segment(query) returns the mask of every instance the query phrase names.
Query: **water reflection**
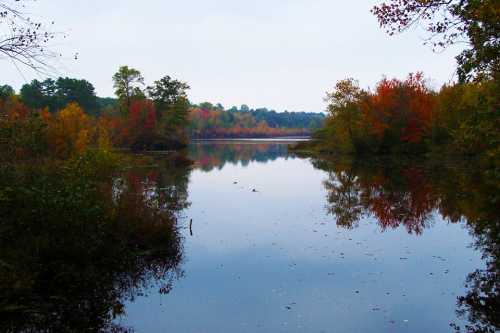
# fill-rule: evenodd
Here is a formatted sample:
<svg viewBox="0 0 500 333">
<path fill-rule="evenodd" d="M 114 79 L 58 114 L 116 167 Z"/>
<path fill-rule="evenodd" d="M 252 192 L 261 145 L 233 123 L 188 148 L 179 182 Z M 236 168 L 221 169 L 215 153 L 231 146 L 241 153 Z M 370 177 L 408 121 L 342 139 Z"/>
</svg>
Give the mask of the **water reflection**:
<svg viewBox="0 0 500 333">
<path fill-rule="evenodd" d="M 457 299 L 457 315 L 469 322 L 465 327 L 455 324 L 451 325 L 458 331 L 463 330 L 467 332 L 496 332 L 500 327 L 500 251 L 500 224 L 498 203 L 500 190 L 497 178 L 470 161 L 434 162 L 390 160 L 317 159 L 313 161 L 314 166 L 328 173 L 328 178 L 324 183 L 327 194 L 327 212 L 335 218 L 338 226 L 349 229 L 356 228 L 360 221 L 368 217 L 374 217 L 382 231 L 404 227 L 409 234 L 421 235 L 425 230 L 433 225 L 435 216 L 439 215 L 450 223 L 464 222 L 474 239 L 474 247 L 482 253 L 487 268 L 477 270 L 469 274 L 466 280 L 467 293 Z"/>
<path fill-rule="evenodd" d="M 196 169 L 192 171 L 184 159 L 136 157 L 135 167 L 115 176 L 113 182 L 100 182 L 100 194 L 80 196 L 72 189 L 85 187 L 79 183 L 67 190 L 59 181 L 60 175 L 34 174 L 29 181 L 46 192 L 25 193 L 7 206 L 2 201 L 0 231 L 0 331 L 15 332 L 65 331 L 162 332 L 270 331 L 275 332 L 333 331 L 408 332 L 460 330 L 466 332 L 494 332 L 499 330 L 499 249 L 498 180 L 468 162 L 425 162 L 341 160 L 308 160 L 290 155 L 287 143 L 243 142 L 212 142 L 193 145 L 188 153 Z M 49 198 L 68 201 L 72 205 L 54 210 Z M 194 224 L 182 231 L 177 221 L 181 215 Z M 13 183 L 16 177 L 0 174 L 0 178 Z M 483 259 L 465 245 L 470 241 Z M 434 260 L 434 256 L 441 256 L 448 261 Z M 102 223 L 91 223 L 97 215 Z"/>
<path fill-rule="evenodd" d="M 343 160 L 330 161 L 318 160 L 313 162 L 315 166 L 328 172 L 328 179 L 323 183 L 328 193 L 328 212 L 335 217 L 338 225 L 347 228 L 354 228 L 361 219 L 371 216 L 375 217 L 382 231 L 393 229 L 404 226 L 409 233 L 419 235 L 432 224 L 432 212 L 439 207 L 440 201 L 427 179 L 424 169 L 412 164 L 402 165 L 391 161 L 366 163 L 361 161 Z"/>
<path fill-rule="evenodd" d="M 11 172 L 9 182 L 39 190 L 33 197 L 28 191 L 22 198 L 14 198 L 2 204 L 0 259 L 0 332 L 131 332 L 132 329 L 115 324 L 112 319 L 125 314 L 124 303 L 153 289 L 161 293 L 169 293 L 174 283 L 183 273 L 180 266 L 183 259 L 182 240 L 176 220 L 179 212 L 187 206 L 187 188 L 189 169 L 184 159 L 163 158 L 159 160 L 141 156 L 135 163 L 144 167 L 130 169 L 120 174 L 112 181 L 101 179 L 97 184 L 80 174 L 62 175 L 40 170 L 23 171 L 19 179 L 15 174 L 18 170 L 1 170 Z M 28 176 L 30 182 L 25 184 L 23 178 Z M 76 172 L 84 173 L 80 166 Z"/>
<path fill-rule="evenodd" d="M 466 282 L 467 294 L 458 298 L 458 308 L 457 312 L 459 316 L 467 319 L 469 323 L 466 327 L 466 332 L 498 332 L 500 328 L 500 285 L 500 224 L 497 216 L 492 220 L 488 219 L 487 215 L 480 212 L 475 220 L 469 220 L 468 224 L 471 232 L 475 238 L 474 246 L 477 250 L 481 251 L 485 262 L 485 268 L 476 270 L 468 275 Z"/>
<path fill-rule="evenodd" d="M 240 164 L 245 167 L 251 162 L 267 163 L 282 157 L 286 158 L 289 157 L 288 150 L 288 145 L 294 143 L 289 141 L 275 142 L 267 142 L 260 140 L 253 141 L 251 140 L 219 140 L 213 141 L 198 142 L 191 145 L 189 151 L 189 157 L 194 161 L 196 167 L 204 171 L 208 172 L 214 169 L 221 169 L 227 164 L 237 165 Z"/>
</svg>

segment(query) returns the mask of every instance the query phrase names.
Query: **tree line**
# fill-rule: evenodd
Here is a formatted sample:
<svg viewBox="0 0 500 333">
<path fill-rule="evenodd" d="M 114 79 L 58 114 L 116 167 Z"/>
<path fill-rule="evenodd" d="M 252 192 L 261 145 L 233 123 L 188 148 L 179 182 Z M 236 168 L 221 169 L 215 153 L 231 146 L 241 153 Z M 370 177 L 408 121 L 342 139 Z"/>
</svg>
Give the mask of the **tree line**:
<svg viewBox="0 0 500 333">
<path fill-rule="evenodd" d="M 430 88 L 422 73 L 409 75 L 405 80 L 383 78 L 372 91 L 360 88 L 355 79 L 340 80 L 333 91 L 327 95 L 329 116 L 324 127 L 314 135 L 316 140 L 314 144 L 321 151 L 330 152 L 364 154 L 423 153 L 436 150 L 453 152 L 459 154 L 475 154 L 479 152 L 486 154 L 497 154 L 500 137 L 498 133 L 499 122 L 497 105 L 498 85 L 494 80 L 444 86 L 437 92 Z"/>
<path fill-rule="evenodd" d="M 286 111 L 281 113 L 265 108 L 255 109 L 251 109 L 246 105 L 242 105 L 241 108 L 233 107 L 225 111 L 222 105 L 214 105 L 210 103 L 200 103 L 202 104 L 192 106 L 189 115 L 189 121 L 188 130 L 191 138 L 234 138 L 257 137 L 300 136 L 308 136 L 315 130 L 321 127 L 325 117 L 322 113 L 290 112 Z"/>
<path fill-rule="evenodd" d="M 4 114 L 15 113 L 21 108 L 25 108 L 24 113 L 38 113 L 46 120 L 51 117 L 58 118 L 63 110 L 63 114 L 71 113 L 72 117 L 89 119 L 92 128 L 106 128 L 108 138 L 114 146 L 137 150 L 148 149 L 164 149 L 179 148 L 185 146 L 190 138 L 241 137 L 304 136 L 321 126 L 325 116 L 321 113 L 291 112 L 286 111 L 281 113 L 266 108 L 252 109 L 245 105 L 225 110 L 222 105 L 205 102 L 198 105 L 190 103 L 187 97 L 188 84 L 166 76 L 146 87 L 141 72 L 123 65 L 113 77 L 116 98 L 103 98 L 96 96 L 94 85 L 85 80 L 70 78 L 47 79 L 43 81 L 35 80 L 22 86 L 18 94 L 8 85 L 0 86 L 0 106 Z"/>
<path fill-rule="evenodd" d="M 59 156 L 65 156 L 81 152 L 89 147 L 111 148 L 111 146 L 136 150 L 155 149 L 175 149 L 185 146 L 188 140 L 186 132 L 187 118 L 189 106 L 186 95 L 187 84 L 166 76 L 144 89 L 139 87 L 142 78 L 136 70 L 123 66 L 113 77 L 117 98 L 110 112 L 98 113 L 99 104 L 109 104 L 107 100 L 97 100 L 93 86 L 84 80 L 66 79 L 35 81 L 22 87 L 19 95 L 14 94 L 13 89 L 7 86 L 0 87 L 0 139 L 9 146 L 9 150 L 26 150 L 32 153 L 47 149 Z"/>
</svg>

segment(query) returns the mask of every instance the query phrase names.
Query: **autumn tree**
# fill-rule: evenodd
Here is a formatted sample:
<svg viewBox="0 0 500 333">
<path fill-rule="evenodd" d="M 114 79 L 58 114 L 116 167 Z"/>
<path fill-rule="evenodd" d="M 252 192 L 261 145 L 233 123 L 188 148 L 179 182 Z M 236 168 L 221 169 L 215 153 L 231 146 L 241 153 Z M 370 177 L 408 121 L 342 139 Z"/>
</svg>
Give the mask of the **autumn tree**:
<svg viewBox="0 0 500 333">
<path fill-rule="evenodd" d="M 486 77 L 498 77 L 500 70 L 500 2 L 495 0 L 390 0 L 372 8 L 372 12 L 376 15 L 380 24 L 390 35 L 404 31 L 417 24 L 423 25 L 430 35 L 427 40 L 436 48 L 443 48 L 447 46 L 465 41 L 470 46 L 457 56 L 459 78 L 463 82 L 473 78 L 480 79 Z"/>
<path fill-rule="evenodd" d="M 144 94 L 140 87 L 140 86 L 144 85 L 144 79 L 141 73 L 137 70 L 133 68 L 129 68 L 128 66 L 121 66 L 118 71 L 118 72 L 114 74 L 113 79 L 115 93 L 126 112 L 130 111 L 131 104 L 134 98 L 140 98 L 144 97 Z"/>
<path fill-rule="evenodd" d="M 332 92 L 327 94 L 328 109 L 329 115 L 323 128 L 314 134 L 313 146 L 317 144 L 320 151 L 333 151 L 343 153 L 379 153 L 424 151 L 433 130 L 432 122 L 435 118 L 435 111 L 437 94 L 429 88 L 422 73 L 416 73 L 408 76 L 405 80 L 383 78 L 377 85 L 375 91 L 365 91 L 360 88 L 355 80 L 349 79 L 339 81 Z"/>
<path fill-rule="evenodd" d="M 433 113 L 433 121 L 432 125 L 433 139 L 436 144 L 444 144 L 451 150 L 469 155 L 481 153 L 500 163 L 500 151 L 499 147 L 500 137 L 500 122 L 498 101 L 500 101 L 498 87 L 494 81 L 483 81 L 442 87 L 437 97 L 437 105 Z"/>
<path fill-rule="evenodd" d="M 75 103 L 70 103 L 70 104 L 48 119 L 48 137 L 49 145 L 56 155 L 60 157 L 65 158 L 75 154 L 80 154 L 86 150 L 90 145 L 94 130 L 90 117 L 83 112 L 82 108 Z"/>
<path fill-rule="evenodd" d="M 0 160 L 4 163 L 9 163 L 13 160 L 30 159 L 36 158 L 46 152 L 46 125 L 38 113 L 28 109 L 15 95 L 11 95 L 4 98 L 0 98 Z"/>
<path fill-rule="evenodd" d="M 422 73 L 416 74 L 410 74 L 406 80 L 402 81 L 395 79 L 384 79 L 378 83 L 375 92 L 370 94 L 363 104 L 363 111 L 365 120 L 370 126 L 370 131 L 379 141 L 379 149 L 387 151 L 407 143 L 415 149 L 417 144 L 421 144 L 424 137 L 430 129 L 431 125 L 431 116 L 434 105 L 434 99 L 432 91 L 428 88 Z"/>
<path fill-rule="evenodd" d="M 156 134 L 156 128 L 157 124 L 156 111 L 153 103 L 148 100 L 133 100 L 129 112 L 125 121 L 125 125 L 122 131 L 123 141 L 126 145 L 134 150 L 143 150 L 152 148 L 157 139 Z"/>
</svg>

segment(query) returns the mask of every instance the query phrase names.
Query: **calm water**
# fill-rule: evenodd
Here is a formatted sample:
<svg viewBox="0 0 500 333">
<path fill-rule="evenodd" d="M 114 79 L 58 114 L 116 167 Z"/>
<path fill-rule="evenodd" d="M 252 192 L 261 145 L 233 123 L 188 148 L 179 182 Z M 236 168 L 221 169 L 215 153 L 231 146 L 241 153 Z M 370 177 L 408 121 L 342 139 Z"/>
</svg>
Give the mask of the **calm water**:
<svg viewBox="0 0 500 333">
<path fill-rule="evenodd" d="M 497 184 L 484 183 L 482 175 L 469 174 L 457 165 L 448 166 L 413 163 L 362 163 L 350 161 L 318 161 L 293 156 L 288 151 L 288 142 L 229 141 L 225 142 L 198 142 L 190 147 L 189 155 L 195 162 L 187 184 L 187 199 L 191 205 L 178 213 L 182 236 L 182 261 L 169 293 L 160 293 L 161 281 L 154 281 L 125 300 L 125 314 L 115 320 L 116 324 L 142 332 L 447 332 L 485 329 L 498 330 L 498 216 L 495 210 Z"/>
</svg>

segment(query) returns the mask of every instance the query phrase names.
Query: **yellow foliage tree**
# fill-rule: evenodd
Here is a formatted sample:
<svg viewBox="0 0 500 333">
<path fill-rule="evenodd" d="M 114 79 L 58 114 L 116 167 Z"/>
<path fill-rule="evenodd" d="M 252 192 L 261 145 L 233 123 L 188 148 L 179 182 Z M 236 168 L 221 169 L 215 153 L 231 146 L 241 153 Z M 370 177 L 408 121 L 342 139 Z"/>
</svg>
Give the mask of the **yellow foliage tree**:
<svg viewBox="0 0 500 333">
<path fill-rule="evenodd" d="M 108 131 L 109 126 L 109 122 L 102 118 L 100 118 L 98 122 L 97 129 L 97 144 L 98 148 L 105 151 L 109 151 L 112 146 L 110 138 L 109 129 Z"/>
<path fill-rule="evenodd" d="M 53 117 L 48 120 L 48 130 L 49 144 L 52 150 L 60 157 L 68 157 L 75 154 L 82 154 L 88 147 L 93 133 L 92 122 L 89 116 L 84 113 L 80 106 L 75 103 L 71 103 L 61 110 Z"/>
</svg>

